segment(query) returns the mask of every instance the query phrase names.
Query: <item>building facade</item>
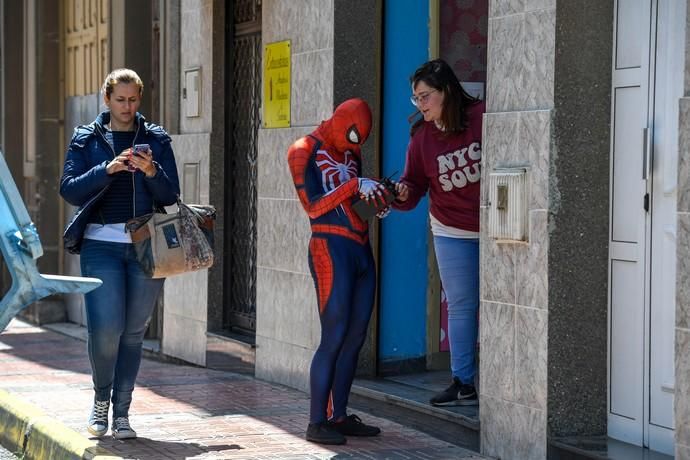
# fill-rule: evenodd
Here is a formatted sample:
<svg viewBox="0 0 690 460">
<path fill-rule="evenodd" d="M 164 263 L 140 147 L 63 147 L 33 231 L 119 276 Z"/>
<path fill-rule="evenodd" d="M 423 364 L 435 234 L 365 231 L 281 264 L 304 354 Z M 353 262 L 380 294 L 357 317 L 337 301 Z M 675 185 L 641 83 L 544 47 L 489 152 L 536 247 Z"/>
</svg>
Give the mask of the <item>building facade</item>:
<svg viewBox="0 0 690 460">
<path fill-rule="evenodd" d="M 467 88 L 486 99 L 481 193 L 480 432 L 482 453 L 504 459 L 548 458 L 554 445 L 585 437 L 604 436 L 690 459 L 690 179 L 690 63 L 686 60 L 688 3 L 653 0 L 582 1 L 436 0 L 168 0 L 67 0 L 53 2 L 0 0 L 1 146 L 40 233 L 46 255 L 39 260 L 43 272 L 77 274 L 79 260 L 61 251 L 60 234 L 71 211 L 58 197 L 57 188 L 65 147 L 74 126 L 92 120 L 102 107 L 99 86 L 109 69 L 125 66 L 137 70 L 145 82 L 144 116 L 163 125 L 172 135 L 184 200 L 217 206 L 216 263 L 212 269 L 168 279 L 149 333 L 163 354 L 203 366 L 217 365 L 228 355 L 254 361 L 257 377 L 307 391 L 309 366 L 320 333 L 314 289 L 307 263 L 308 221 L 296 196 L 286 161 L 287 146 L 326 119 L 336 104 L 350 97 L 362 97 L 372 106 L 374 126 L 363 152 L 365 176 L 380 177 L 401 172 L 408 138 L 409 76 L 423 61 L 440 56 L 452 63 Z M 370 230 L 379 272 L 378 298 L 359 368 L 361 376 L 383 376 L 447 368 L 441 288 L 429 242 L 426 204 L 411 213 L 394 213 Z M 278 129 L 266 126 L 262 89 L 266 45 L 289 40 L 289 125 Z M 494 198 L 499 183 L 511 174 L 524 180 L 506 187 L 521 204 L 515 225 L 524 225 L 524 236 L 510 239 L 493 230 L 501 217 Z M 80 297 L 67 297 L 31 308 L 36 321 L 85 322 Z"/>
</svg>

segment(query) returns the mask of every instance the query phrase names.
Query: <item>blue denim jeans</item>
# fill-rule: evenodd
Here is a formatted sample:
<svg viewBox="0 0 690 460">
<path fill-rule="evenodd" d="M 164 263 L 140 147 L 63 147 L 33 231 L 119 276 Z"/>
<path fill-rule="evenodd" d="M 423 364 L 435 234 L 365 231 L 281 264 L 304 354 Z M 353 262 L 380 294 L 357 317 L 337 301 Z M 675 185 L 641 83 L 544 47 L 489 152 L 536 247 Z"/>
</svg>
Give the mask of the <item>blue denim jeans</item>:
<svg viewBox="0 0 690 460">
<path fill-rule="evenodd" d="M 114 417 L 127 416 L 137 375 L 141 361 L 143 338 L 164 280 L 149 278 L 141 269 L 136 259 L 133 245 L 84 239 L 81 251 L 81 270 L 83 276 L 99 278 L 103 281 L 103 285 L 85 295 L 88 335 L 88 349 L 96 400 L 112 400 Z"/>
<path fill-rule="evenodd" d="M 441 279 L 448 303 L 448 334 L 450 349 L 452 375 L 459 378 L 464 384 L 473 384 L 476 372 L 476 364 L 475 355 L 478 330 L 479 286 L 479 240 L 434 236 L 434 246 Z"/>
</svg>

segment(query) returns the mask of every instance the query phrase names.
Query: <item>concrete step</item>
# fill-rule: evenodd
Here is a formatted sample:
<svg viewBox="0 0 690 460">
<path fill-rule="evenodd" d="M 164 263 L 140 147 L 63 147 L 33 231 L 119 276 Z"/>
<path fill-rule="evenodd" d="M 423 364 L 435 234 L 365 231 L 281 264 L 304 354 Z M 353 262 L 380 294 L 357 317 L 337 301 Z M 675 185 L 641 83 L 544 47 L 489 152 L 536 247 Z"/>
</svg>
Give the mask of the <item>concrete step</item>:
<svg viewBox="0 0 690 460">
<path fill-rule="evenodd" d="M 547 458 L 555 460 L 665 460 L 672 460 L 674 456 L 670 456 L 641 447 L 632 445 L 603 436 L 590 436 L 588 437 L 575 437 L 553 438 L 549 440 Z"/>
<path fill-rule="evenodd" d="M 479 452 L 479 431 L 480 427 L 478 406 L 454 406 L 436 407 L 429 404 L 429 398 L 447 387 L 448 382 L 440 383 L 447 378 L 447 372 L 439 373 L 428 372 L 423 374 L 375 379 L 356 379 L 353 385 L 350 399 L 351 405 L 394 420 L 464 448 Z"/>
</svg>

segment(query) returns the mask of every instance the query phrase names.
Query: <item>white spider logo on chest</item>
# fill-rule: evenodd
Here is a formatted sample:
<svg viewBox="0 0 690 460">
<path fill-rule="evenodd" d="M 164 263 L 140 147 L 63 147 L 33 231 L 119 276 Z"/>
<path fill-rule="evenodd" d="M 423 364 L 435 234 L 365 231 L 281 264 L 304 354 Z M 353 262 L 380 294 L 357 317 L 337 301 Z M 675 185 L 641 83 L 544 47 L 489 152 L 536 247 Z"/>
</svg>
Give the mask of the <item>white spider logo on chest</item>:
<svg viewBox="0 0 690 460">
<path fill-rule="evenodd" d="M 320 168 L 322 175 L 322 183 L 325 191 L 327 192 L 335 188 L 350 179 L 357 176 L 357 163 L 349 151 L 345 152 L 343 162 L 338 162 L 326 151 L 322 150 L 318 150 L 316 156 L 316 163 Z"/>
</svg>

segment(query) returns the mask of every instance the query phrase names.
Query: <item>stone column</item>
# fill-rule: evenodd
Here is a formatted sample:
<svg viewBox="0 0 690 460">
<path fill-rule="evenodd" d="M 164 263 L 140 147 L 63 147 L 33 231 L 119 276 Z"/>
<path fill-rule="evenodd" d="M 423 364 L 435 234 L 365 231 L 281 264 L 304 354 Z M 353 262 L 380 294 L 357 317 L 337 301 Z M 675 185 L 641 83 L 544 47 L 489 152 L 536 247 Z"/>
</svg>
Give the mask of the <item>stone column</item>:
<svg viewBox="0 0 690 460">
<path fill-rule="evenodd" d="M 334 54 L 333 85 L 334 107 L 350 98 L 357 97 L 366 100 L 372 111 L 372 127 L 370 135 L 362 149 L 362 172 L 364 177 L 384 177 L 379 168 L 380 162 L 379 139 L 381 111 L 379 101 L 382 61 L 382 0 L 334 0 Z M 376 335 L 377 325 L 377 308 L 374 308 L 367 335 L 367 339 L 360 353 L 357 374 L 371 376 L 376 373 L 377 357 Z M 370 222 L 370 240 L 378 268 L 378 237 L 379 223 L 376 219 Z M 353 65 L 353 56 L 356 61 Z"/>
<path fill-rule="evenodd" d="M 305 0 L 297 10 L 292 0 L 264 0 L 262 7 L 262 45 L 285 40 L 291 40 L 291 127 L 279 129 L 260 129 L 258 140 L 258 210 L 257 297 L 256 362 L 255 371 L 258 378 L 280 383 L 303 390 L 308 389 L 311 358 L 319 342 L 320 330 L 314 285 L 308 268 L 307 253 L 310 230 L 308 219 L 297 197 L 287 163 L 287 149 L 294 141 L 310 132 L 332 114 L 334 98 L 333 78 L 334 60 L 334 0 Z"/>
<path fill-rule="evenodd" d="M 688 8 L 688 16 L 686 22 L 686 34 L 685 47 L 686 51 L 684 97 L 680 100 L 678 168 L 677 199 L 677 255 L 676 278 L 676 314 L 675 343 L 675 396 L 674 400 L 676 440 L 675 458 L 685 460 L 690 459 L 690 54 L 690 30 L 687 26 L 690 22 L 690 8 Z"/>
<path fill-rule="evenodd" d="M 504 459 L 546 459 L 548 438 L 569 435 L 606 434 L 606 340 L 610 90 L 611 84 L 612 4 L 590 0 L 579 2 L 548 0 L 523 1 L 495 0 L 490 3 L 487 77 L 487 112 L 484 121 L 482 208 L 480 340 L 481 344 L 480 407 L 482 453 Z M 488 238 L 488 176 L 496 167 L 528 167 L 528 193 L 529 233 L 527 242 L 505 243 Z"/>
</svg>

